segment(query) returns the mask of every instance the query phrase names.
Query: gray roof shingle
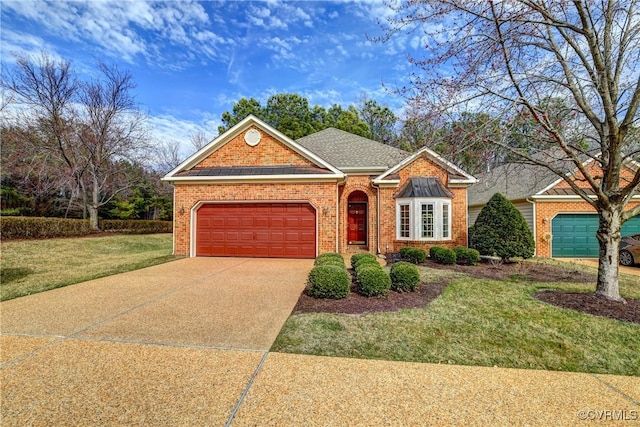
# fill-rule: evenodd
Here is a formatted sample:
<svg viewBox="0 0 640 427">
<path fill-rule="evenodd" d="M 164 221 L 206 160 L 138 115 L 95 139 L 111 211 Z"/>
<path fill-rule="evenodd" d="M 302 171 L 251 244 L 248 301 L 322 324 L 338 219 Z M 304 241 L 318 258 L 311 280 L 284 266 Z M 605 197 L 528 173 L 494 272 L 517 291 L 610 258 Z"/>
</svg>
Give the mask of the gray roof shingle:
<svg viewBox="0 0 640 427">
<path fill-rule="evenodd" d="M 296 142 L 337 168 L 354 168 L 359 167 L 364 168 L 368 167 L 375 168 L 389 168 L 396 165 L 411 154 L 407 152 L 366 138 L 333 128 L 328 128 L 316 133 L 300 138 Z"/>
<path fill-rule="evenodd" d="M 529 164 L 515 163 L 510 163 L 499 166 L 487 173 L 481 174 L 477 176 L 479 182 L 468 188 L 468 206 L 482 205 L 486 204 L 493 195 L 498 192 L 504 195 L 507 199 L 512 201 L 524 199 L 533 195 L 555 182 L 559 177 L 544 167 Z"/>
</svg>

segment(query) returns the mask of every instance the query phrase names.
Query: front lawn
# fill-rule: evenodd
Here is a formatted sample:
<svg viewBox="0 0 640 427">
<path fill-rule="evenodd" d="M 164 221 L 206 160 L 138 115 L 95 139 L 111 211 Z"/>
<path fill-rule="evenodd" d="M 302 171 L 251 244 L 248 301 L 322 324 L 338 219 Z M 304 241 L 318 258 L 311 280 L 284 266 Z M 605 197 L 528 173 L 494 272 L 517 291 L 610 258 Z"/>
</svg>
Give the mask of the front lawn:
<svg viewBox="0 0 640 427">
<path fill-rule="evenodd" d="M 97 278 L 133 270 L 166 262 L 175 259 L 172 255 L 172 234 L 156 234 L 154 235 L 116 235 L 104 237 L 69 238 L 38 240 L 4 241 L 1 244 L 0 267 L 0 300 L 7 300 Z"/>
<path fill-rule="evenodd" d="M 294 314 L 287 321 L 273 346 L 272 351 L 320 355 L 422 362 L 587 372 L 632 375 L 640 376 L 640 324 L 630 323 L 584 314 L 550 305 L 532 297 L 537 291 L 547 289 L 593 292 L 595 285 L 590 283 L 540 282 L 530 280 L 526 275 L 513 275 L 508 279 L 474 278 L 457 272 L 420 266 L 424 286 L 431 286 L 449 279 L 449 284 L 440 296 L 423 308 L 363 314 L 311 313 Z M 625 298 L 640 299 L 640 281 L 638 277 L 624 275 L 621 280 L 621 292 Z M 568 270 L 579 268 L 592 273 L 595 269 L 572 266 Z"/>
</svg>

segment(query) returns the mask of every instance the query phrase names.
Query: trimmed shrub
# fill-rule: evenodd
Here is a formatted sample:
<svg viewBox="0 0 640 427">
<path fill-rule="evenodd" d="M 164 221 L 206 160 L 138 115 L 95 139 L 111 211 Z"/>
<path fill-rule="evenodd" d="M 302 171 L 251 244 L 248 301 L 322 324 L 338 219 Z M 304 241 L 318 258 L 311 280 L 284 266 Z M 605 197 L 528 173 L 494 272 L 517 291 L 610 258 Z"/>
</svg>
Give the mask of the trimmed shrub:
<svg viewBox="0 0 640 427">
<path fill-rule="evenodd" d="M 328 252 L 330 253 L 325 253 L 318 256 L 315 260 L 313 265 L 320 265 L 331 264 L 345 266 L 343 258 L 341 254 L 333 252 Z"/>
<path fill-rule="evenodd" d="M 56 218 L 28 217 L 0 217 L 0 233 L 3 239 L 33 239 L 44 238 L 67 237 L 75 237 L 88 235 L 92 233 L 88 220 Z"/>
<path fill-rule="evenodd" d="M 459 263 L 469 265 L 477 265 L 480 259 L 480 254 L 477 250 L 469 248 L 462 246 L 458 246 L 453 248 L 456 255 L 457 261 Z"/>
<path fill-rule="evenodd" d="M 126 234 L 144 234 L 167 233 L 173 233 L 173 225 L 172 221 L 146 220 L 99 220 L 99 228 L 103 231 L 116 232 Z"/>
<path fill-rule="evenodd" d="M 376 266 L 381 267 L 377 259 L 374 256 L 373 258 L 365 257 L 366 258 L 362 258 L 355 263 L 354 269 L 357 270 L 358 267 L 364 265 L 372 265 Z"/>
<path fill-rule="evenodd" d="M 415 291 L 418 289 L 420 282 L 420 274 L 418 268 L 413 264 L 406 262 L 397 262 L 392 265 L 390 270 L 391 288 L 392 290 L 401 292 L 408 291 Z"/>
<path fill-rule="evenodd" d="M 346 297 L 349 293 L 351 280 L 346 268 L 335 265 L 327 264 L 315 266 L 309 273 L 308 278 L 311 285 L 308 291 L 309 295 L 316 298 L 341 299 Z"/>
<path fill-rule="evenodd" d="M 399 251 L 400 254 L 403 259 L 408 259 L 409 257 L 409 253 L 416 248 L 412 247 L 401 247 Z"/>
<path fill-rule="evenodd" d="M 535 245 L 533 236 L 522 214 L 514 207 L 512 203 L 499 193 L 496 193 L 482 209 L 474 225 L 469 230 L 469 246 L 483 255 L 498 256 L 505 260 L 515 257 L 529 258 L 533 256 Z"/>
<path fill-rule="evenodd" d="M 0 217 L 0 233 L 3 239 L 28 239 L 87 236 L 95 232 L 91 229 L 88 220 L 41 217 L 4 217 Z M 99 220 L 99 226 L 102 231 L 115 232 L 127 234 L 171 233 L 173 229 L 172 221 L 128 220 Z"/>
<path fill-rule="evenodd" d="M 457 260 L 456 256 L 456 252 L 454 250 L 436 246 L 430 248 L 430 257 L 436 262 L 440 264 L 455 264 Z"/>
<path fill-rule="evenodd" d="M 377 263 L 376 256 L 370 253 L 358 253 L 353 255 L 352 256 L 350 261 L 352 269 L 353 268 L 355 268 L 357 262 L 361 260 L 362 259 L 367 259 L 376 260 Z"/>
<path fill-rule="evenodd" d="M 414 264 L 424 263 L 427 255 L 425 250 L 417 248 L 411 247 L 404 247 L 400 249 L 401 258 L 405 259 Z"/>
<path fill-rule="evenodd" d="M 371 265 L 362 265 L 357 268 L 357 278 L 359 285 L 359 291 L 362 295 L 370 297 L 376 296 L 379 297 L 388 295 L 391 285 L 391 280 L 389 274 L 380 266 Z"/>
</svg>

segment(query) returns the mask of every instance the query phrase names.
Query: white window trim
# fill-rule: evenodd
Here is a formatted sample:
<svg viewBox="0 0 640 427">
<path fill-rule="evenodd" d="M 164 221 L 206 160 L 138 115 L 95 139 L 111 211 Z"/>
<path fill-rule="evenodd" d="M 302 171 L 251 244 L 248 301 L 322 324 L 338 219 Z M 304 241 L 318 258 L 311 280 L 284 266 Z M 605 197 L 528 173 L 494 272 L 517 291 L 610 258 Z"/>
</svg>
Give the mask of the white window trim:
<svg viewBox="0 0 640 427">
<path fill-rule="evenodd" d="M 452 208 L 451 199 L 447 198 L 402 198 L 396 200 L 396 239 L 407 241 L 448 241 L 452 240 Z M 434 206 L 434 237 L 422 237 L 422 205 L 430 204 Z M 400 234 L 401 229 L 400 206 L 409 205 L 409 217 L 410 222 L 409 237 L 402 237 Z M 448 206 L 448 237 L 443 237 L 443 206 Z"/>
</svg>

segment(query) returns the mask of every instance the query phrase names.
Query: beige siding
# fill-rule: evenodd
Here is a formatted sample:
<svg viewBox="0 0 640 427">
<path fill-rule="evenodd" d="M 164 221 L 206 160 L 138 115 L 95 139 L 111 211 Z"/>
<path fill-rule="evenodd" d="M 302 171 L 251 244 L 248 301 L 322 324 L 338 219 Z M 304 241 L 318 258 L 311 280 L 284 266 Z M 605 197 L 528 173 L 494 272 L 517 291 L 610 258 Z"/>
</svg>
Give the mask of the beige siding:
<svg viewBox="0 0 640 427">
<path fill-rule="evenodd" d="M 520 211 L 524 218 L 531 231 L 533 232 L 534 217 L 533 212 L 533 204 L 523 201 L 525 202 L 519 202 L 513 203 L 516 208 Z M 483 206 L 476 206 L 472 207 L 469 207 L 468 212 L 469 222 L 469 226 L 474 225 L 481 210 Z"/>
<path fill-rule="evenodd" d="M 534 231 L 534 223 L 533 204 L 525 201 L 521 202 L 514 203 L 514 206 L 520 211 L 533 234 Z"/>
<path fill-rule="evenodd" d="M 468 223 L 469 227 L 473 226 L 482 208 L 482 206 L 477 206 L 473 207 L 469 207 L 468 210 Z"/>
</svg>

